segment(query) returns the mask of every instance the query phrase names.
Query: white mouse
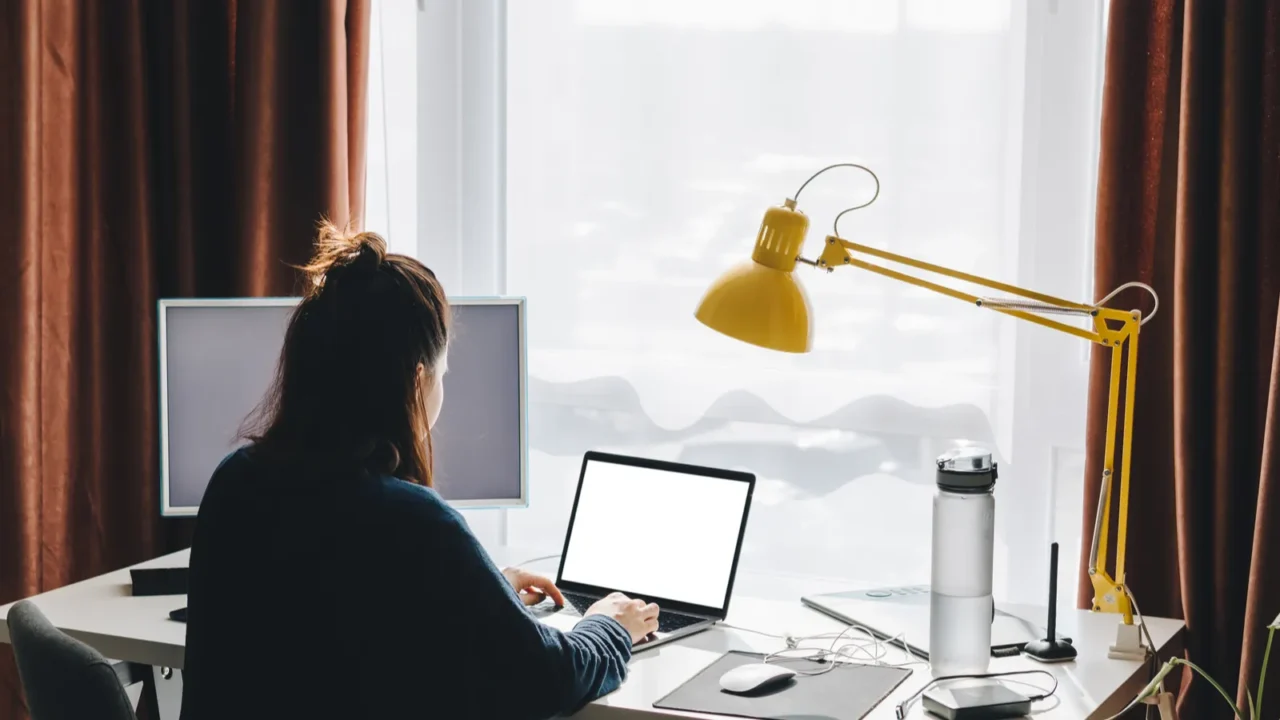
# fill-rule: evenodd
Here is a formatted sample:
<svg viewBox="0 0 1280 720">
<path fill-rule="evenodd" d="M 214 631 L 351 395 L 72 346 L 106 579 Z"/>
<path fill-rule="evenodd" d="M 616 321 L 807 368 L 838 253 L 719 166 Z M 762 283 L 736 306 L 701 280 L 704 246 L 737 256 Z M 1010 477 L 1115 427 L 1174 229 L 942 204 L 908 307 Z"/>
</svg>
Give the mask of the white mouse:
<svg viewBox="0 0 1280 720">
<path fill-rule="evenodd" d="M 794 677 L 796 673 L 792 670 L 775 664 L 753 663 L 737 667 L 723 674 L 720 679 L 720 685 L 723 690 L 733 693 L 748 693 L 760 690 L 765 687 L 775 685 Z"/>
</svg>

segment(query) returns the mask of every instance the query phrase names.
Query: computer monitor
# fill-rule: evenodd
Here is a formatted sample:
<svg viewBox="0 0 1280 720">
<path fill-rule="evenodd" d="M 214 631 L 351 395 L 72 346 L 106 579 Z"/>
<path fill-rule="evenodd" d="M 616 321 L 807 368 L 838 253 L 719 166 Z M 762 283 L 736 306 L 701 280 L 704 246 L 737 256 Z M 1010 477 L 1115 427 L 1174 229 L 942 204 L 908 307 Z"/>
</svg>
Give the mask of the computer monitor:
<svg viewBox="0 0 1280 720">
<path fill-rule="evenodd" d="M 285 331 L 299 298 L 238 298 L 234 299 L 166 299 L 159 302 L 158 314 L 161 439 L 161 511 L 164 516 L 194 516 L 211 475 L 223 458 L 245 442 L 237 437 L 245 418 L 253 412 L 273 380 Z M 525 302 L 523 298 L 449 298 L 453 314 L 444 407 L 432 432 L 435 487 L 448 502 L 458 508 L 520 507 L 527 505 L 527 382 Z"/>
</svg>

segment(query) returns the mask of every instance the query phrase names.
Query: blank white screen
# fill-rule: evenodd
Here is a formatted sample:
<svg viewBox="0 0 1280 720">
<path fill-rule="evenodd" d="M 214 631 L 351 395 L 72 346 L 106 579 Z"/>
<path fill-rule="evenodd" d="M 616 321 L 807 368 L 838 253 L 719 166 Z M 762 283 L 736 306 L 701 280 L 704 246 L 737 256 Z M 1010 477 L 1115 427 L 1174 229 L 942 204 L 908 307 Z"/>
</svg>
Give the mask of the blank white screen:
<svg viewBox="0 0 1280 720">
<path fill-rule="evenodd" d="M 642 598 L 657 597 L 709 607 L 723 608 L 749 488 L 749 483 L 590 460 L 585 470 L 561 579 L 605 588 L 632 592 Z"/>
</svg>

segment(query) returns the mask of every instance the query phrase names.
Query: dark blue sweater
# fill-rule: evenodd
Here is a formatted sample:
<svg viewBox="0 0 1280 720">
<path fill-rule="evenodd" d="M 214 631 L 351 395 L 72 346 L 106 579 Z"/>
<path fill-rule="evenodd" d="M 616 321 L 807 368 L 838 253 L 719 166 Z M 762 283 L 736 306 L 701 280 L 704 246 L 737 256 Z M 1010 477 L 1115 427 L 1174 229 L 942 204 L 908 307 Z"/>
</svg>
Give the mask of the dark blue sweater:
<svg viewBox="0 0 1280 720">
<path fill-rule="evenodd" d="M 529 613 L 458 514 L 432 490 L 387 477 L 373 478 L 350 472 L 292 471 L 260 459 L 252 449 L 231 454 L 214 474 L 202 502 L 192 546 L 182 720 L 217 718 L 544 718 L 571 711 L 619 687 L 632 651 L 629 634 L 612 618 L 590 617 L 567 634 L 541 624 Z"/>
</svg>

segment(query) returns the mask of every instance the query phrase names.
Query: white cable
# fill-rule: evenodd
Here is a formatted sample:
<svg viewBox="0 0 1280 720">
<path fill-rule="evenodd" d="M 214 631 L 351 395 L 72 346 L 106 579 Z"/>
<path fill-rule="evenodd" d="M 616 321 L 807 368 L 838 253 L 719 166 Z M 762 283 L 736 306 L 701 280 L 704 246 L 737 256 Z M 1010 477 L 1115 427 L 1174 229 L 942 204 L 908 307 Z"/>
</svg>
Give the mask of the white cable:
<svg viewBox="0 0 1280 720">
<path fill-rule="evenodd" d="M 1159 655 L 1153 639 L 1145 621 L 1145 617 L 1142 613 L 1133 594 L 1127 584 L 1121 586 L 1133 607 L 1139 623 L 1140 631 L 1146 638 L 1147 644 L 1150 651 L 1151 667 L 1151 672 L 1153 677 L 1158 674 L 1161 665 Z M 1149 717 L 1151 713 L 1151 707 L 1149 704 L 1143 716 Z"/>
<path fill-rule="evenodd" d="M 836 163 L 823 168 L 814 173 L 804 182 L 790 200 L 798 201 L 800 195 L 811 182 L 819 176 L 832 169 L 847 167 L 861 170 L 869 174 L 875 183 L 875 189 L 871 198 L 864 203 L 847 208 L 838 213 L 833 222 L 833 234 L 839 238 L 839 221 L 847 213 L 864 208 L 874 203 L 878 198 L 881 188 L 879 179 L 875 172 L 863 165 L 855 163 Z"/>
<path fill-rule="evenodd" d="M 1162 669 L 1126 706 L 1119 711 L 1105 720 L 1117 720 L 1134 708 L 1141 704 L 1144 699 L 1151 696 L 1156 688 L 1162 682 L 1168 671 L 1172 670 L 1172 665 Z"/>
<path fill-rule="evenodd" d="M 1158 684 L 1162 682 L 1167 671 L 1157 671 L 1145 687 L 1119 712 L 1106 720 L 1116 720 L 1141 703 L 1143 699 L 1151 695 Z M 1137 616 L 1141 633 L 1145 636 L 1155 662 L 1156 667 L 1159 667 L 1159 658 L 1157 649 L 1145 621 L 1145 617 L 1141 612 L 1135 598 L 1127 584 L 1121 586 L 1133 607 L 1135 616 Z"/>
<path fill-rule="evenodd" d="M 770 633 L 721 622 L 720 627 L 786 641 L 786 648 L 765 655 L 761 663 L 768 664 L 774 661 L 803 660 L 827 665 L 815 670 L 794 670 L 798 676 L 809 677 L 823 675 L 837 669 L 842 659 L 848 664 L 901 668 L 912 665 L 929 665 L 925 660 L 913 659 L 905 634 L 901 633 L 884 641 L 872 631 L 860 625 L 850 624 L 839 632 L 800 637 Z M 1056 693 L 1059 680 L 1051 673 L 1041 669 L 1009 672 L 933 678 L 910 698 L 896 707 L 897 717 L 902 718 L 924 691 L 943 680 L 995 678 L 1034 674 L 1046 674 L 1053 682 L 1053 686 L 1047 689 L 1029 682 L 1011 679 L 1005 681 L 1034 689 L 1040 694 L 1030 698 L 1033 702 L 1047 699 Z M 908 659 L 901 663 L 890 663 L 883 660 L 895 641 L 899 643 Z M 851 631 L 866 634 L 866 640 L 855 640 L 837 646 Z M 803 647 L 804 643 L 823 641 L 832 640 L 826 647 L 813 648 Z M 860 662 L 855 653 L 863 654 L 868 662 Z M 791 656 L 797 652 L 805 652 L 803 656 Z"/>
<path fill-rule="evenodd" d="M 1088 314 L 1091 310 L 1103 306 L 1121 292 L 1127 289 L 1136 287 L 1144 290 L 1152 296 L 1154 305 L 1151 313 L 1142 318 L 1139 325 L 1144 325 L 1157 315 L 1159 307 L 1159 296 L 1149 284 L 1137 281 L 1131 281 L 1120 285 L 1094 304 L 1093 308 L 1087 309 L 1065 308 L 1045 303 L 1012 299 L 983 298 L 982 302 L 992 307 L 1029 310 L 1038 312 L 1068 314 Z M 833 222 L 833 234 L 840 238 L 839 221 L 847 213 L 870 206 L 878 199 L 881 189 L 881 185 L 877 174 L 866 166 L 855 163 L 836 163 L 820 169 L 803 182 L 791 199 L 796 202 L 805 188 L 819 176 L 833 169 L 847 167 L 861 170 L 869 174 L 875 183 L 875 189 L 871 198 L 864 203 L 847 208 L 838 213 Z"/>
<path fill-rule="evenodd" d="M 896 706 L 895 711 L 895 717 L 899 720 L 903 720 L 915 702 L 931 688 L 945 681 L 968 679 L 987 679 L 1002 678 L 1010 676 L 1037 674 L 1048 676 L 1053 682 L 1052 688 L 1042 691 L 1040 696 L 1026 698 L 1032 702 L 1036 702 L 1047 699 L 1056 693 L 1059 683 L 1058 679 L 1051 671 L 1038 670 L 1029 670 L 974 674 L 968 674 L 937 677 L 933 678 L 911 696 Z"/>
<path fill-rule="evenodd" d="M 1156 316 L 1159 308 L 1159 299 L 1153 288 L 1145 283 L 1135 281 L 1120 285 L 1092 306 L 1083 308 L 1059 306 L 1035 300 L 1012 298 L 980 298 L 978 304 L 986 308 L 1020 310 L 1048 314 L 1089 315 L 1094 313 L 1121 292 L 1130 288 L 1137 287 L 1145 290 L 1153 297 L 1154 305 L 1151 314 L 1142 318 L 1139 325 L 1144 325 Z"/>
<path fill-rule="evenodd" d="M 1156 316 L 1159 308 L 1159 300 L 1158 295 L 1152 287 L 1148 284 L 1136 281 L 1123 283 L 1094 304 L 1100 307 L 1105 305 L 1109 301 L 1121 292 L 1127 289 L 1135 287 L 1141 288 L 1147 292 L 1152 296 L 1154 303 L 1152 312 L 1141 320 L 1140 324 L 1144 325 Z"/>
<path fill-rule="evenodd" d="M 1121 586 L 1133 607 L 1134 611 L 1138 618 L 1141 631 L 1145 635 L 1148 645 L 1154 655 L 1157 650 L 1142 613 L 1135 598 L 1127 584 Z"/>
<path fill-rule="evenodd" d="M 814 671 L 798 671 L 798 674 L 811 676 L 825 674 L 836 667 L 835 661 L 843 660 L 851 663 L 903 668 L 912 665 L 928 665 L 927 661 L 916 659 L 911 653 L 904 633 L 884 641 L 870 630 L 860 625 L 848 625 L 838 633 L 824 633 L 808 636 L 779 635 L 724 623 L 719 627 L 782 640 L 786 643 L 786 648 L 766 655 L 761 662 L 766 664 L 778 660 L 807 660 L 811 662 L 824 663 L 831 662 L 830 666 Z M 889 662 L 885 660 L 895 642 L 900 645 L 906 659 L 902 662 Z M 824 647 L 807 647 L 805 643 L 823 643 Z M 850 633 L 861 633 L 865 638 L 850 638 Z M 806 653 L 801 656 L 793 656 L 792 653 Z"/>
<path fill-rule="evenodd" d="M 1003 684 L 1007 683 L 1019 685 L 1036 691 L 1039 695 L 1044 695 L 1046 699 L 1053 694 L 1054 690 L 1044 688 L 1044 687 L 1028 681 L 1009 678 L 1003 678 L 999 681 Z"/>
<path fill-rule="evenodd" d="M 833 657 L 854 660 L 850 653 L 852 649 L 866 654 L 874 664 L 889 664 L 879 662 L 887 653 L 884 643 L 869 630 L 859 625 L 847 625 L 840 633 L 824 633 L 808 636 L 781 635 L 721 622 L 720 628 L 750 633 L 769 638 L 783 640 L 787 645 L 786 649 L 766 655 L 763 662 L 767 663 L 774 658 L 799 659 L 821 662 Z M 868 640 L 854 641 L 837 646 L 851 631 L 860 632 L 866 635 Z M 804 643 L 817 642 L 831 640 L 826 648 L 803 647 Z M 810 653 L 803 657 L 783 657 L 787 653 L 791 653 L 801 651 Z M 895 666 L 914 664 L 923 664 L 923 661 L 909 661 Z M 900 638 L 905 650 L 905 635 L 898 635 L 895 639 Z M 874 653 L 866 649 L 867 643 L 877 649 Z M 809 674 L 823 674 L 832 668 L 825 668 L 820 672 Z"/>
</svg>

